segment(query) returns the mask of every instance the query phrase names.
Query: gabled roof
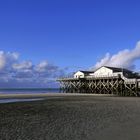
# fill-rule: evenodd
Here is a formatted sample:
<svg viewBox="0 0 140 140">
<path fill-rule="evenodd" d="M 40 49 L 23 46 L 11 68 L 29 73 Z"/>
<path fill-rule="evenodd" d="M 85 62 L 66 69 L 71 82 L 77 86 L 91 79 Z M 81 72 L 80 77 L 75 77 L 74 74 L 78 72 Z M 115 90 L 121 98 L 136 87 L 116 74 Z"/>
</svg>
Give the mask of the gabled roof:
<svg viewBox="0 0 140 140">
<path fill-rule="evenodd" d="M 88 71 L 78 70 L 81 72 L 85 74 L 95 73 L 93 72 L 95 71 Z"/>
<path fill-rule="evenodd" d="M 95 71 L 79 71 L 82 72 L 85 74 L 95 73 L 93 72 Z"/>
<path fill-rule="evenodd" d="M 112 72 L 127 72 L 131 73 L 133 72 L 129 70 L 124 68 L 119 68 L 107 66 L 103 66 L 110 69 L 114 71 Z"/>
</svg>

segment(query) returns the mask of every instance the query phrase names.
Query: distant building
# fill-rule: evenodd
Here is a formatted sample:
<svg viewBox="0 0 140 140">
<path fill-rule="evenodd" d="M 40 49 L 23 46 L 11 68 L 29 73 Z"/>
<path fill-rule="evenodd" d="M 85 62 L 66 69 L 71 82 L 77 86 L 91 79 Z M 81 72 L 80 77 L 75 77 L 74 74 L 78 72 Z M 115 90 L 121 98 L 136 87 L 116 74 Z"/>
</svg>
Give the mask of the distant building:
<svg viewBox="0 0 140 140">
<path fill-rule="evenodd" d="M 56 81 L 59 81 L 60 83 L 60 89 L 64 92 L 87 93 L 109 94 L 114 94 L 124 96 L 140 96 L 140 77 L 139 73 L 136 73 L 127 69 L 121 68 L 111 67 L 107 66 L 103 66 L 93 71 L 84 71 L 80 70 L 75 73 L 74 73 L 73 77 L 65 78 L 61 78 Z"/>
<path fill-rule="evenodd" d="M 74 74 L 74 78 L 85 78 L 85 77 L 90 75 L 94 72 L 92 71 L 78 71 Z"/>
<path fill-rule="evenodd" d="M 79 78 L 94 77 L 108 77 L 121 75 L 119 76 L 125 76 L 127 78 L 134 78 L 139 77 L 138 74 L 131 71 L 123 68 L 119 68 L 104 66 L 101 67 L 94 71 L 78 71 L 74 74 L 74 78 Z"/>
</svg>

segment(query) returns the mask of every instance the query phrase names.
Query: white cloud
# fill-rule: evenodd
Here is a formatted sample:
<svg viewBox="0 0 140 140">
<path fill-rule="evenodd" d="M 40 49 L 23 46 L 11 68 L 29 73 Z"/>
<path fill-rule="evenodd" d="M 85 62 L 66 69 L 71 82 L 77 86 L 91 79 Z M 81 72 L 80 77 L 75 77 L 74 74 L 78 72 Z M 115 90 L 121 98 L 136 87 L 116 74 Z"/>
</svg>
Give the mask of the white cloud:
<svg viewBox="0 0 140 140">
<path fill-rule="evenodd" d="M 32 68 L 33 64 L 32 66 L 32 62 L 28 61 L 24 61 L 20 63 L 15 63 L 12 65 L 13 69 L 17 70 L 28 69 Z"/>
<path fill-rule="evenodd" d="M 4 68 L 6 63 L 6 60 L 4 56 L 4 52 L 2 51 L 0 51 L 0 70 Z"/>
<path fill-rule="evenodd" d="M 47 87 L 48 83 L 50 87 L 50 82 L 53 86 L 53 82 L 55 85 L 55 79 L 65 73 L 64 70 L 60 69 L 58 66 L 51 64 L 46 60 L 43 61 L 36 65 L 34 65 L 31 61 L 27 61 L 25 60 L 21 62 L 19 59 L 19 54 L 15 52 L 8 52 L 0 51 L 0 87 L 38 87 L 42 86 Z"/>
<path fill-rule="evenodd" d="M 116 54 L 112 55 L 108 53 L 105 56 L 105 57 L 98 62 L 96 64 L 94 67 L 94 68 L 98 68 L 105 65 L 106 66 L 122 67 L 125 68 L 132 69 L 136 66 L 134 64 L 135 60 L 140 59 L 140 41 L 139 41 L 134 49 L 130 50 L 126 49 L 121 51 Z"/>
<path fill-rule="evenodd" d="M 0 51 L 0 70 L 4 69 L 4 68 L 12 63 L 13 63 L 18 60 L 19 54 L 15 52 L 13 53 L 7 52 L 7 53 L 3 51 Z"/>
<path fill-rule="evenodd" d="M 43 61 L 39 63 L 35 68 L 36 71 L 41 72 L 45 72 L 47 69 L 48 65 L 49 65 L 47 61 Z"/>
</svg>

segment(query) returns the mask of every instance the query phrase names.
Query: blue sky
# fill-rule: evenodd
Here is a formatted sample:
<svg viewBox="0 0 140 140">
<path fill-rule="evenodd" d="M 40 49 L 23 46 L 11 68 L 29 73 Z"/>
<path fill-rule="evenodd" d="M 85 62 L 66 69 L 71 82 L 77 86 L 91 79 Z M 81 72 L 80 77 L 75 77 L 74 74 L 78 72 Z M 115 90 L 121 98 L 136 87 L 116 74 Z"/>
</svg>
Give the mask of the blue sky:
<svg viewBox="0 0 140 140">
<path fill-rule="evenodd" d="M 41 63 L 46 62 L 49 66 L 57 67 L 57 72 L 62 74 L 63 73 L 77 70 L 78 69 L 88 69 L 97 65 L 95 64 L 105 57 L 108 52 L 111 58 L 120 51 L 124 52 L 124 49 L 129 49 L 131 55 L 131 51 L 135 48 L 136 44 L 140 39 L 140 7 L 139 9 L 140 1 L 138 0 L 119 0 L 115 1 L 109 0 L 68 0 L 70 1 L 62 0 L 4 0 L 0 0 L 0 50 L 2 50 L 6 57 L 8 52 L 12 53 L 16 52 L 16 53 L 20 54 L 15 62 L 15 60 L 9 67 L 13 66 L 16 63 L 20 64 L 24 61 L 29 61 L 32 63 L 32 67 L 37 67 Z M 138 56 L 131 62 L 136 64 L 135 69 L 140 69 L 139 58 Z M 10 86 L 10 82 L 6 85 Z M 46 72 L 48 69 L 46 66 Z"/>
</svg>

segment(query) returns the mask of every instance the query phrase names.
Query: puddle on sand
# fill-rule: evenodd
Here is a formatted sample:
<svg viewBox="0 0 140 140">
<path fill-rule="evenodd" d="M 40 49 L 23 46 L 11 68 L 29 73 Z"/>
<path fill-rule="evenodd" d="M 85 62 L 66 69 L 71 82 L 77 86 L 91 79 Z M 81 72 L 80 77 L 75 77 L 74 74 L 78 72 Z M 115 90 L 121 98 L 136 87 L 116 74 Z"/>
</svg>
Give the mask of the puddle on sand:
<svg viewBox="0 0 140 140">
<path fill-rule="evenodd" d="M 32 98 L 30 99 L 0 99 L 0 103 L 9 103 L 16 102 L 20 102 L 33 101 L 43 100 L 45 98 Z"/>
</svg>

